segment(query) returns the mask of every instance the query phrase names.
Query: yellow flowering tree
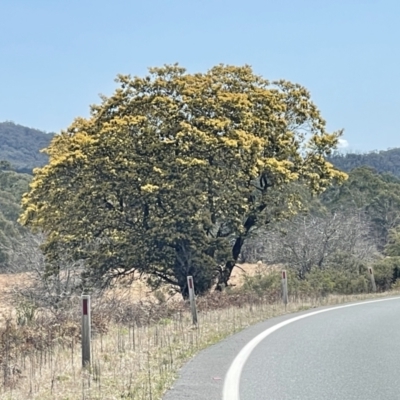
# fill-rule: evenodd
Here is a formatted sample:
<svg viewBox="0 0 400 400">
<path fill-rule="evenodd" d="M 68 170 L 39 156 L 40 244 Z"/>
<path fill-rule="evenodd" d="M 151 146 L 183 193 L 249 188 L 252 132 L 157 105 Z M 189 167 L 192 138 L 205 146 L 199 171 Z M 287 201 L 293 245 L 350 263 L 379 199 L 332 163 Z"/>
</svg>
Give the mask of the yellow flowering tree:
<svg viewBox="0 0 400 400">
<path fill-rule="evenodd" d="M 55 137 L 46 151 L 50 158 L 49 164 L 35 171 L 30 190 L 23 199 L 22 223 L 45 232 L 48 238 L 43 248 L 49 260 L 56 264 L 60 254 L 84 261 L 84 277 L 87 285 L 106 285 L 116 276 L 138 271 L 145 274 L 151 284 L 169 283 L 186 295 L 186 275 L 193 275 L 199 293 L 205 292 L 215 283 L 219 288 L 227 284 L 244 242 L 257 228 L 280 218 L 288 218 L 302 206 L 296 188 L 305 184 L 312 193 L 320 193 L 331 184 L 346 178 L 324 159 L 336 146 L 341 132 L 326 133 L 324 121 L 306 89 L 299 85 L 284 81 L 272 83 L 254 74 L 250 66 L 241 67 L 217 65 L 205 73 L 190 74 L 178 65 L 150 69 L 149 75 L 144 77 L 118 76 L 118 87 L 111 97 L 102 97 L 101 105 L 92 106 L 90 118 L 77 118 L 68 129 Z"/>
</svg>

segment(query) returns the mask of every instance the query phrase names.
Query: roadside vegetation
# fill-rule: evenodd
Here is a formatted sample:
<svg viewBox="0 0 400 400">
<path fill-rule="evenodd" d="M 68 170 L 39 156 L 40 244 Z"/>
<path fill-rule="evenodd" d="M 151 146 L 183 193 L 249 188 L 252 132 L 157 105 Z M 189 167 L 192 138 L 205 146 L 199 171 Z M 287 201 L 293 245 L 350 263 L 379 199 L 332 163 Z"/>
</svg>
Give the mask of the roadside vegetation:
<svg viewBox="0 0 400 400">
<path fill-rule="evenodd" d="M 0 142 L 4 141 L 8 161 L 0 161 L 0 273 L 22 277 L 2 301 L 7 304 L 0 327 L 0 399 L 140 399 L 158 399 L 172 383 L 180 366 L 199 350 L 262 319 L 313 307 L 399 293 L 400 285 L 400 164 L 397 149 L 365 155 L 339 155 L 334 152 L 342 132 L 327 133 L 323 118 L 304 87 L 286 81 L 270 82 L 254 74 L 250 67 L 217 66 L 203 74 L 190 74 L 178 65 L 151 69 L 147 77 L 118 76 L 118 90 L 110 97 L 103 97 L 100 105 L 92 106 L 90 118 L 75 120 L 67 130 L 52 138 L 35 131 L 42 147 L 45 141 L 47 156 L 19 159 L 18 146 L 29 131 L 12 123 L 0 124 Z M 91 368 L 81 370 L 79 297 L 83 293 L 91 294 L 93 302 L 92 319 L 93 351 Z M 193 326 L 189 313 L 187 275 L 194 277 L 200 324 Z M 286 309 L 281 300 L 281 269 L 289 271 L 289 303 Z M 132 288 L 139 283 L 151 294 L 144 296 L 132 295 Z M 369 268 L 374 270 L 377 293 L 372 293 Z M 33 176 L 20 171 L 36 165 Z M 240 274 L 243 263 L 255 266 Z M 7 136 L 11 133 L 20 132 L 15 139 Z"/>
<path fill-rule="evenodd" d="M 75 400 L 82 399 L 125 399 L 150 400 L 161 399 L 164 392 L 172 386 L 180 367 L 200 350 L 230 335 L 267 318 L 320 306 L 400 294 L 397 290 L 372 294 L 365 274 L 365 290 L 356 295 L 327 294 L 319 277 L 314 276 L 305 284 L 291 275 L 289 279 L 289 303 L 286 308 L 281 301 L 280 273 L 259 265 L 255 274 L 244 278 L 244 284 L 239 287 L 202 296 L 197 299 L 199 321 L 197 327 L 193 325 L 187 302 L 181 299 L 169 299 L 166 294 L 161 292 L 153 296 L 134 301 L 128 292 L 108 292 L 106 297 L 94 297 L 92 320 L 92 364 L 90 369 L 82 369 L 80 338 L 79 297 L 71 297 L 62 309 L 47 308 L 37 308 L 25 300 L 20 302 L 15 317 L 6 320 L 0 330 L 1 366 L 0 399 Z"/>
</svg>

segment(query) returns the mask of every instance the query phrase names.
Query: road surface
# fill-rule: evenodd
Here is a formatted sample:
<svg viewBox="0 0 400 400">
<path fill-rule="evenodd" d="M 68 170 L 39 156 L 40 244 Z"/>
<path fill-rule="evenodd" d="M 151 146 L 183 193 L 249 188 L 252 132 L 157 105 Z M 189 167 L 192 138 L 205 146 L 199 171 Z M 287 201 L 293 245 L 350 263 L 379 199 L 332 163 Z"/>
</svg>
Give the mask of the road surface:
<svg viewBox="0 0 400 400">
<path fill-rule="evenodd" d="M 397 382 L 400 370 L 400 297 L 330 308 L 324 308 L 271 319 L 243 331 L 205 350 L 189 362 L 182 370 L 179 378 L 172 389 L 166 393 L 163 400 L 312 400 L 370 400 L 400 400 L 400 386 Z"/>
</svg>

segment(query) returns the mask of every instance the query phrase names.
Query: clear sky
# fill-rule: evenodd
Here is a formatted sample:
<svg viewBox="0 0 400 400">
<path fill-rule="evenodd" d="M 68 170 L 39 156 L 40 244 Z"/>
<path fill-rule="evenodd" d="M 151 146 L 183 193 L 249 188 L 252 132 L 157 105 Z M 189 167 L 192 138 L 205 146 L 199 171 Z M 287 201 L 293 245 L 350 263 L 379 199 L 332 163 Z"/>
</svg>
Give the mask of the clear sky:
<svg viewBox="0 0 400 400">
<path fill-rule="evenodd" d="M 119 72 L 144 76 L 148 67 L 177 62 L 192 72 L 204 71 L 218 63 L 238 65 L 251 64 L 257 73 L 271 80 L 281 78 L 300 83 L 309 89 L 315 102 L 321 110 L 330 130 L 344 128 L 349 150 L 366 151 L 400 146 L 400 0 L 131 0 L 1 0 L 0 8 L 0 121 L 10 120 L 23 125 L 47 131 L 57 132 L 66 127 L 78 116 L 89 116 L 89 104 L 98 103 L 100 93 L 110 95 L 116 87 L 114 79 Z"/>
</svg>

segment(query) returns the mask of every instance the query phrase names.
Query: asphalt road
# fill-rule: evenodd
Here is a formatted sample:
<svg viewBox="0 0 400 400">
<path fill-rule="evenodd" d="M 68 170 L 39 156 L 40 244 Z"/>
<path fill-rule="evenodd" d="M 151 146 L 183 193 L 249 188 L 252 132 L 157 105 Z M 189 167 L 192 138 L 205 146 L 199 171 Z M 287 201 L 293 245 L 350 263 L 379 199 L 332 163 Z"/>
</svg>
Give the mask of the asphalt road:
<svg viewBox="0 0 400 400">
<path fill-rule="evenodd" d="M 353 400 L 400 400 L 400 387 L 398 380 L 400 369 L 400 298 L 381 301 L 365 302 L 361 304 L 331 308 L 315 309 L 311 311 L 275 318 L 249 328 L 205 350 L 189 362 L 182 370 L 172 389 L 166 393 L 163 400 L 290 400 Z"/>
</svg>

